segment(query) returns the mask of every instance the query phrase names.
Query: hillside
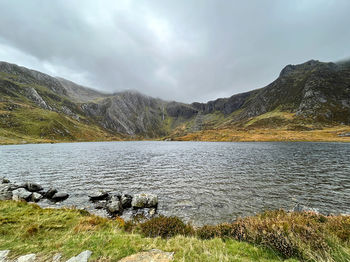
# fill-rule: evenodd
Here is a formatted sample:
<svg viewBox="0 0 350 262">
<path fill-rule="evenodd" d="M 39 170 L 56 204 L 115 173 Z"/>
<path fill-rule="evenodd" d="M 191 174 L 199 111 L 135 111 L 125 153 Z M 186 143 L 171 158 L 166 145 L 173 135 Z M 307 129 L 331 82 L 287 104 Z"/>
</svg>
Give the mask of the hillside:
<svg viewBox="0 0 350 262">
<path fill-rule="evenodd" d="M 266 87 L 205 103 L 196 103 L 188 104 L 166 101 L 148 96 L 132 91 L 128 91 L 111 94 L 102 93 L 61 78 L 56 78 L 40 72 L 0 61 L 0 144 L 31 142 L 84 141 L 140 139 L 204 140 L 215 141 L 340 141 L 350 141 L 350 137 L 343 135 L 350 131 L 350 63 L 325 63 L 313 60 L 299 65 L 289 65 L 284 68 L 277 79 Z"/>
</svg>

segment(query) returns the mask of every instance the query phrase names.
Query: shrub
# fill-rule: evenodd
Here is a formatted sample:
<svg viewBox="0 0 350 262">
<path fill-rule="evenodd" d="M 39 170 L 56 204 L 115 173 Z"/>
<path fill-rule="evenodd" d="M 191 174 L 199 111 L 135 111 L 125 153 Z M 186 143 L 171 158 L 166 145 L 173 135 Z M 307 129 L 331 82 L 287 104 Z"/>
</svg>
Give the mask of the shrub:
<svg viewBox="0 0 350 262">
<path fill-rule="evenodd" d="M 163 238 L 168 238 L 177 235 L 189 235 L 193 234 L 193 230 L 192 226 L 186 224 L 180 219 L 176 217 L 170 217 L 160 216 L 151 219 L 139 225 L 141 231 L 144 236 L 151 237 L 157 237 L 159 236 Z"/>
</svg>

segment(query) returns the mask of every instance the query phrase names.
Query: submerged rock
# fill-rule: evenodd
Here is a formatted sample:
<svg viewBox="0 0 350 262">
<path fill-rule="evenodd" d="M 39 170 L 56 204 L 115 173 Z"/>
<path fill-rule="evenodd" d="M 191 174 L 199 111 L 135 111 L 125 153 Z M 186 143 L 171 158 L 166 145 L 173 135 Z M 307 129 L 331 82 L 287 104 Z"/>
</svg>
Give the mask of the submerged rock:
<svg viewBox="0 0 350 262">
<path fill-rule="evenodd" d="M 100 191 L 95 191 L 89 194 L 88 196 L 90 200 L 90 201 L 94 201 L 105 200 L 109 198 L 109 196 L 108 192 L 99 190 Z"/>
<path fill-rule="evenodd" d="M 77 256 L 73 257 L 66 261 L 69 262 L 87 262 L 90 257 L 92 254 L 92 252 L 88 250 L 82 252 Z"/>
<path fill-rule="evenodd" d="M 23 188 L 19 188 L 17 189 L 12 191 L 13 197 L 12 195 L 12 199 L 18 201 L 22 200 L 29 201 L 31 200 L 32 193 Z"/>
<path fill-rule="evenodd" d="M 293 208 L 293 210 L 291 211 L 296 212 L 310 212 L 317 213 L 318 215 L 319 211 L 315 208 L 311 208 L 303 205 L 299 203 Z"/>
<path fill-rule="evenodd" d="M 69 194 L 65 193 L 56 193 L 52 196 L 51 200 L 54 202 L 60 202 L 66 200 L 69 196 Z"/>
<path fill-rule="evenodd" d="M 11 182 L 6 178 L 4 177 L 2 178 L 0 178 L 0 183 L 3 184 L 7 184 Z"/>
<path fill-rule="evenodd" d="M 158 204 L 158 199 L 157 195 L 152 194 L 148 194 L 142 193 L 144 194 L 135 194 L 132 200 L 132 202 L 131 204 L 133 208 L 149 208 L 154 207 L 156 208 Z"/>
<path fill-rule="evenodd" d="M 155 249 L 153 249 L 148 251 L 137 253 L 133 255 L 124 258 L 118 261 L 121 262 L 144 262 L 148 261 L 157 262 L 167 262 L 172 261 L 174 256 L 174 252 L 165 252 L 161 250 Z"/>
</svg>

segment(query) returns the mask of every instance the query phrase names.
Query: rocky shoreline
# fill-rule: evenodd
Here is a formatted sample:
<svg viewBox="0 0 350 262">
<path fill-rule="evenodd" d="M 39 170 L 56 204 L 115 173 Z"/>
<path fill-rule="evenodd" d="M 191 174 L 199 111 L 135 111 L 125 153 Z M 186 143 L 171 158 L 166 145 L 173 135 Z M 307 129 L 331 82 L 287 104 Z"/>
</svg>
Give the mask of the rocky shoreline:
<svg viewBox="0 0 350 262">
<path fill-rule="evenodd" d="M 158 201 L 158 196 L 154 194 L 142 193 L 132 195 L 125 193 L 110 192 L 98 190 L 99 191 L 93 191 L 87 194 L 87 201 L 93 203 L 95 209 L 104 209 L 110 217 L 113 217 L 125 215 L 131 218 L 137 218 L 140 220 L 147 220 L 157 215 Z M 11 183 L 7 178 L 0 178 L 0 200 L 8 200 L 23 201 L 37 203 L 45 200 L 52 204 L 66 200 L 70 195 L 68 193 L 60 192 L 55 188 L 50 188 L 46 190 L 39 184 L 31 182 L 27 182 L 20 184 Z"/>
</svg>

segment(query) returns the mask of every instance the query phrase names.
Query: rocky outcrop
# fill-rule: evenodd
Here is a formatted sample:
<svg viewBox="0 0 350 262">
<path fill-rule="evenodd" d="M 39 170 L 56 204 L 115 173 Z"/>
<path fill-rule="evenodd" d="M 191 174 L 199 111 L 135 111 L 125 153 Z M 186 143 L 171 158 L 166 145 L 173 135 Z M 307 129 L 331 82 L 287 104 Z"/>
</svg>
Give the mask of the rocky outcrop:
<svg viewBox="0 0 350 262">
<path fill-rule="evenodd" d="M 87 262 L 92 254 L 92 252 L 88 250 L 85 250 L 78 255 L 69 259 L 65 262 Z M 37 258 L 36 254 L 28 254 L 19 257 L 15 259 L 14 262 L 34 262 L 38 261 Z M 14 260 L 10 260 L 8 258 L 10 251 L 11 250 L 0 250 L 0 262 L 9 262 Z M 61 260 L 62 254 L 58 253 L 53 256 L 52 262 L 59 262 L 63 260 Z M 42 261 L 41 258 L 40 261 Z M 44 260 L 47 261 L 49 260 Z"/>
<path fill-rule="evenodd" d="M 144 194 L 135 194 L 132 200 L 131 206 L 134 208 L 148 208 L 157 207 L 158 203 L 158 199 L 157 195 L 152 194 L 148 194 L 142 193 Z"/>
<path fill-rule="evenodd" d="M 90 257 L 92 254 L 92 252 L 88 250 L 81 252 L 80 254 L 74 257 L 73 257 L 66 261 L 67 262 L 87 262 Z"/>
</svg>

